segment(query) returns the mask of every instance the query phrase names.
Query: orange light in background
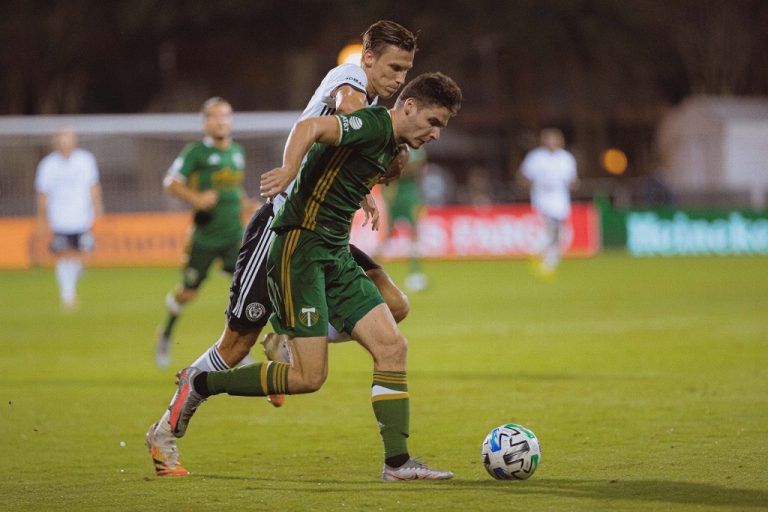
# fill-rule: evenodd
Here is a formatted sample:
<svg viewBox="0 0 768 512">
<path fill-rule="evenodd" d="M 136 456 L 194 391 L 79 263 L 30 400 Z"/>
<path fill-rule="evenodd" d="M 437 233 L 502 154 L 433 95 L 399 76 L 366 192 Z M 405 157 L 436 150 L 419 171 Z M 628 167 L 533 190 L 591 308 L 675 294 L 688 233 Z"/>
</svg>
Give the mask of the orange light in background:
<svg viewBox="0 0 768 512">
<path fill-rule="evenodd" d="M 611 174 L 616 175 L 621 175 L 626 171 L 628 164 L 628 160 L 626 154 L 618 148 L 610 148 L 603 151 L 601 158 L 601 163 L 604 169 Z"/>
<path fill-rule="evenodd" d="M 363 51 L 363 45 L 359 43 L 353 43 L 345 46 L 339 53 L 337 57 L 337 64 L 340 65 L 346 63 L 359 64 L 360 62 Z"/>
</svg>

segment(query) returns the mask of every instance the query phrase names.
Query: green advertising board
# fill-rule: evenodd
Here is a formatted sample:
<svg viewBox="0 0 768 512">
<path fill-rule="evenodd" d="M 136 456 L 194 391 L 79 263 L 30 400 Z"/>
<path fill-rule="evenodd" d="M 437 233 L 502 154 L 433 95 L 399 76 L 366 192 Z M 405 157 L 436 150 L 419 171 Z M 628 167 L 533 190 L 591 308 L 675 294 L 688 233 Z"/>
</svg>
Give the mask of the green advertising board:
<svg viewBox="0 0 768 512">
<path fill-rule="evenodd" d="M 604 200 L 596 200 L 600 212 L 604 247 L 625 247 L 632 256 L 730 255 L 768 255 L 768 211 L 708 209 L 679 209 L 615 210 Z"/>
</svg>

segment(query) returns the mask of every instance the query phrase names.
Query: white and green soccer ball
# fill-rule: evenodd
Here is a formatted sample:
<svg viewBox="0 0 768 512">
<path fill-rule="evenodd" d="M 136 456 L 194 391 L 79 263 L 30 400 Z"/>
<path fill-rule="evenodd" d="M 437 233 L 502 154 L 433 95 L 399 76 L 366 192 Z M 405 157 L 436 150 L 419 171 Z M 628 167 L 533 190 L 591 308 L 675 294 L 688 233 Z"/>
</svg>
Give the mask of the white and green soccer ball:
<svg viewBox="0 0 768 512">
<path fill-rule="evenodd" d="M 539 441 L 535 434 L 530 430 L 518 424 L 508 423 L 492 429 L 483 442 L 481 450 L 483 464 L 490 475 L 499 480 L 523 480 L 531 477 L 541 461 L 541 451 Z"/>
</svg>

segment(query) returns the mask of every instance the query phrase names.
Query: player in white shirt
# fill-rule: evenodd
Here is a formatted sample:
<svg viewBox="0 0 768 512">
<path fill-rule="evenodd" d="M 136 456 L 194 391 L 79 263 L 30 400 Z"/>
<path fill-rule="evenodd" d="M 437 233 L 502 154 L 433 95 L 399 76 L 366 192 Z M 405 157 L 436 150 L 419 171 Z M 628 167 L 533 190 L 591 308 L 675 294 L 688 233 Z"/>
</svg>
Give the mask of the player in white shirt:
<svg viewBox="0 0 768 512">
<path fill-rule="evenodd" d="M 51 236 L 50 250 L 56 256 L 55 271 L 62 307 L 68 310 L 77 308 L 77 282 L 82 272 L 84 255 L 94 249 L 94 241 L 91 231 L 95 218 L 103 213 L 98 167 L 94 156 L 86 150 L 77 148 L 77 136 L 71 128 L 62 128 L 53 135 L 54 151 L 42 159 L 38 165 L 35 180 L 35 189 L 37 193 L 37 225 L 38 235 L 47 238 Z"/>
<path fill-rule="evenodd" d="M 363 35 L 363 52 L 360 65 L 343 64 L 329 71 L 313 95 L 300 118 L 339 113 L 347 114 L 377 103 L 379 97 L 389 99 L 404 85 L 407 72 L 412 68 L 416 47 L 416 36 L 399 24 L 389 21 L 380 21 L 373 24 Z M 226 310 L 227 322 L 221 337 L 191 365 L 205 371 L 225 370 L 235 366 L 249 353 L 272 311 L 267 290 L 265 258 L 275 233 L 268 229 L 274 215 L 284 203 L 285 194 L 264 205 L 251 217 L 245 232 L 230 290 L 230 303 Z M 171 417 L 174 411 L 169 407 L 160 420 L 151 426 L 146 437 L 146 445 L 152 456 L 157 476 L 186 476 L 189 472 L 181 465 L 175 438 L 184 434 L 171 431 Z M 377 286 L 396 320 L 401 321 L 408 314 L 409 306 L 406 295 L 399 290 L 383 269 L 359 249 L 350 244 L 350 250 L 356 261 Z M 373 228 L 378 228 L 378 212 L 370 198 L 362 205 Z M 283 356 L 282 360 L 290 359 L 290 350 L 285 337 L 274 337 L 270 341 Z M 397 178 L 407 158 L 407 151 L 403 151 L 397 165 L 392 167 L 388 179 Z M 274 395 L 269 398 L 277 407 L 282 403 L 283 395 Z M 328 333 L 337 340 L 349 338 L 346 333 Z M 286 196 L 292 188 L 292 184 L 285 189 Z"/>
<path fill-rule="evenodd" d="M 559 263 L 562 251 L 561 242 L 564 222 L 569 218 L 571 210 L 571 190 L 578 182 L 576 161 L 572 154 L 564 149 L 564 137 L 561 131 L 555 128 L 548 128 L 541 131 L 540 138 L 540 146 L 528 153 L 521 164 L 522 175 L 530 187 L 532 208 L 543 217 L 545 225 L 545 238 L 539 253 L 539 270 L 544 277 L 552 277 Z"/>
</svg>

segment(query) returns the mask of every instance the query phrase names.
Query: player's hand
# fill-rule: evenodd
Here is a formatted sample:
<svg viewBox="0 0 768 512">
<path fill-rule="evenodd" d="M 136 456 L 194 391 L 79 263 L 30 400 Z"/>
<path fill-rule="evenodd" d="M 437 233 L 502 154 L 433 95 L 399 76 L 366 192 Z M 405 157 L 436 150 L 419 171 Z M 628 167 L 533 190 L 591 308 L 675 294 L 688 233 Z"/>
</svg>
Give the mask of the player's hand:
<svg viewBox="0 0 768 512">
<path fill-rule="evenodd" d="M 379 180 L 380 184 L 386 185 L 400 178 L 409 156 L 409 150 L 407 144 L 401 144 L 399 147 L 399 152 L 391 162 L 386 172 Z"/>
<path fill-rule="evenodd" d="M 217 191 L 212 189 L 199 192 L 195 198 L 193 206 L 194 206 L 195 210 L 202 211 L 206 211 L 210 210 L 217 204 L 219 196 Z"/>
<path fill-rule="evenodd" d="M 372 195 L 368 193 L 362 200 L 360 205 L 365 214 L 365 218 L 362 227 L 365 227 L 370 220 L 371 223 L 371 229 L 375 231 L 379 230 L 380 220 L 380 213 L 377 205 Z"/>
<path fill-rule="evenodd" d="M 293 178 L 293 173 L 288 167 L 278 167 L 267 172 L 261 175 L 260 182 L 260 196 L 266 198 L 273 198 L 278 195 L 286 189 Z"/>
</svg>

